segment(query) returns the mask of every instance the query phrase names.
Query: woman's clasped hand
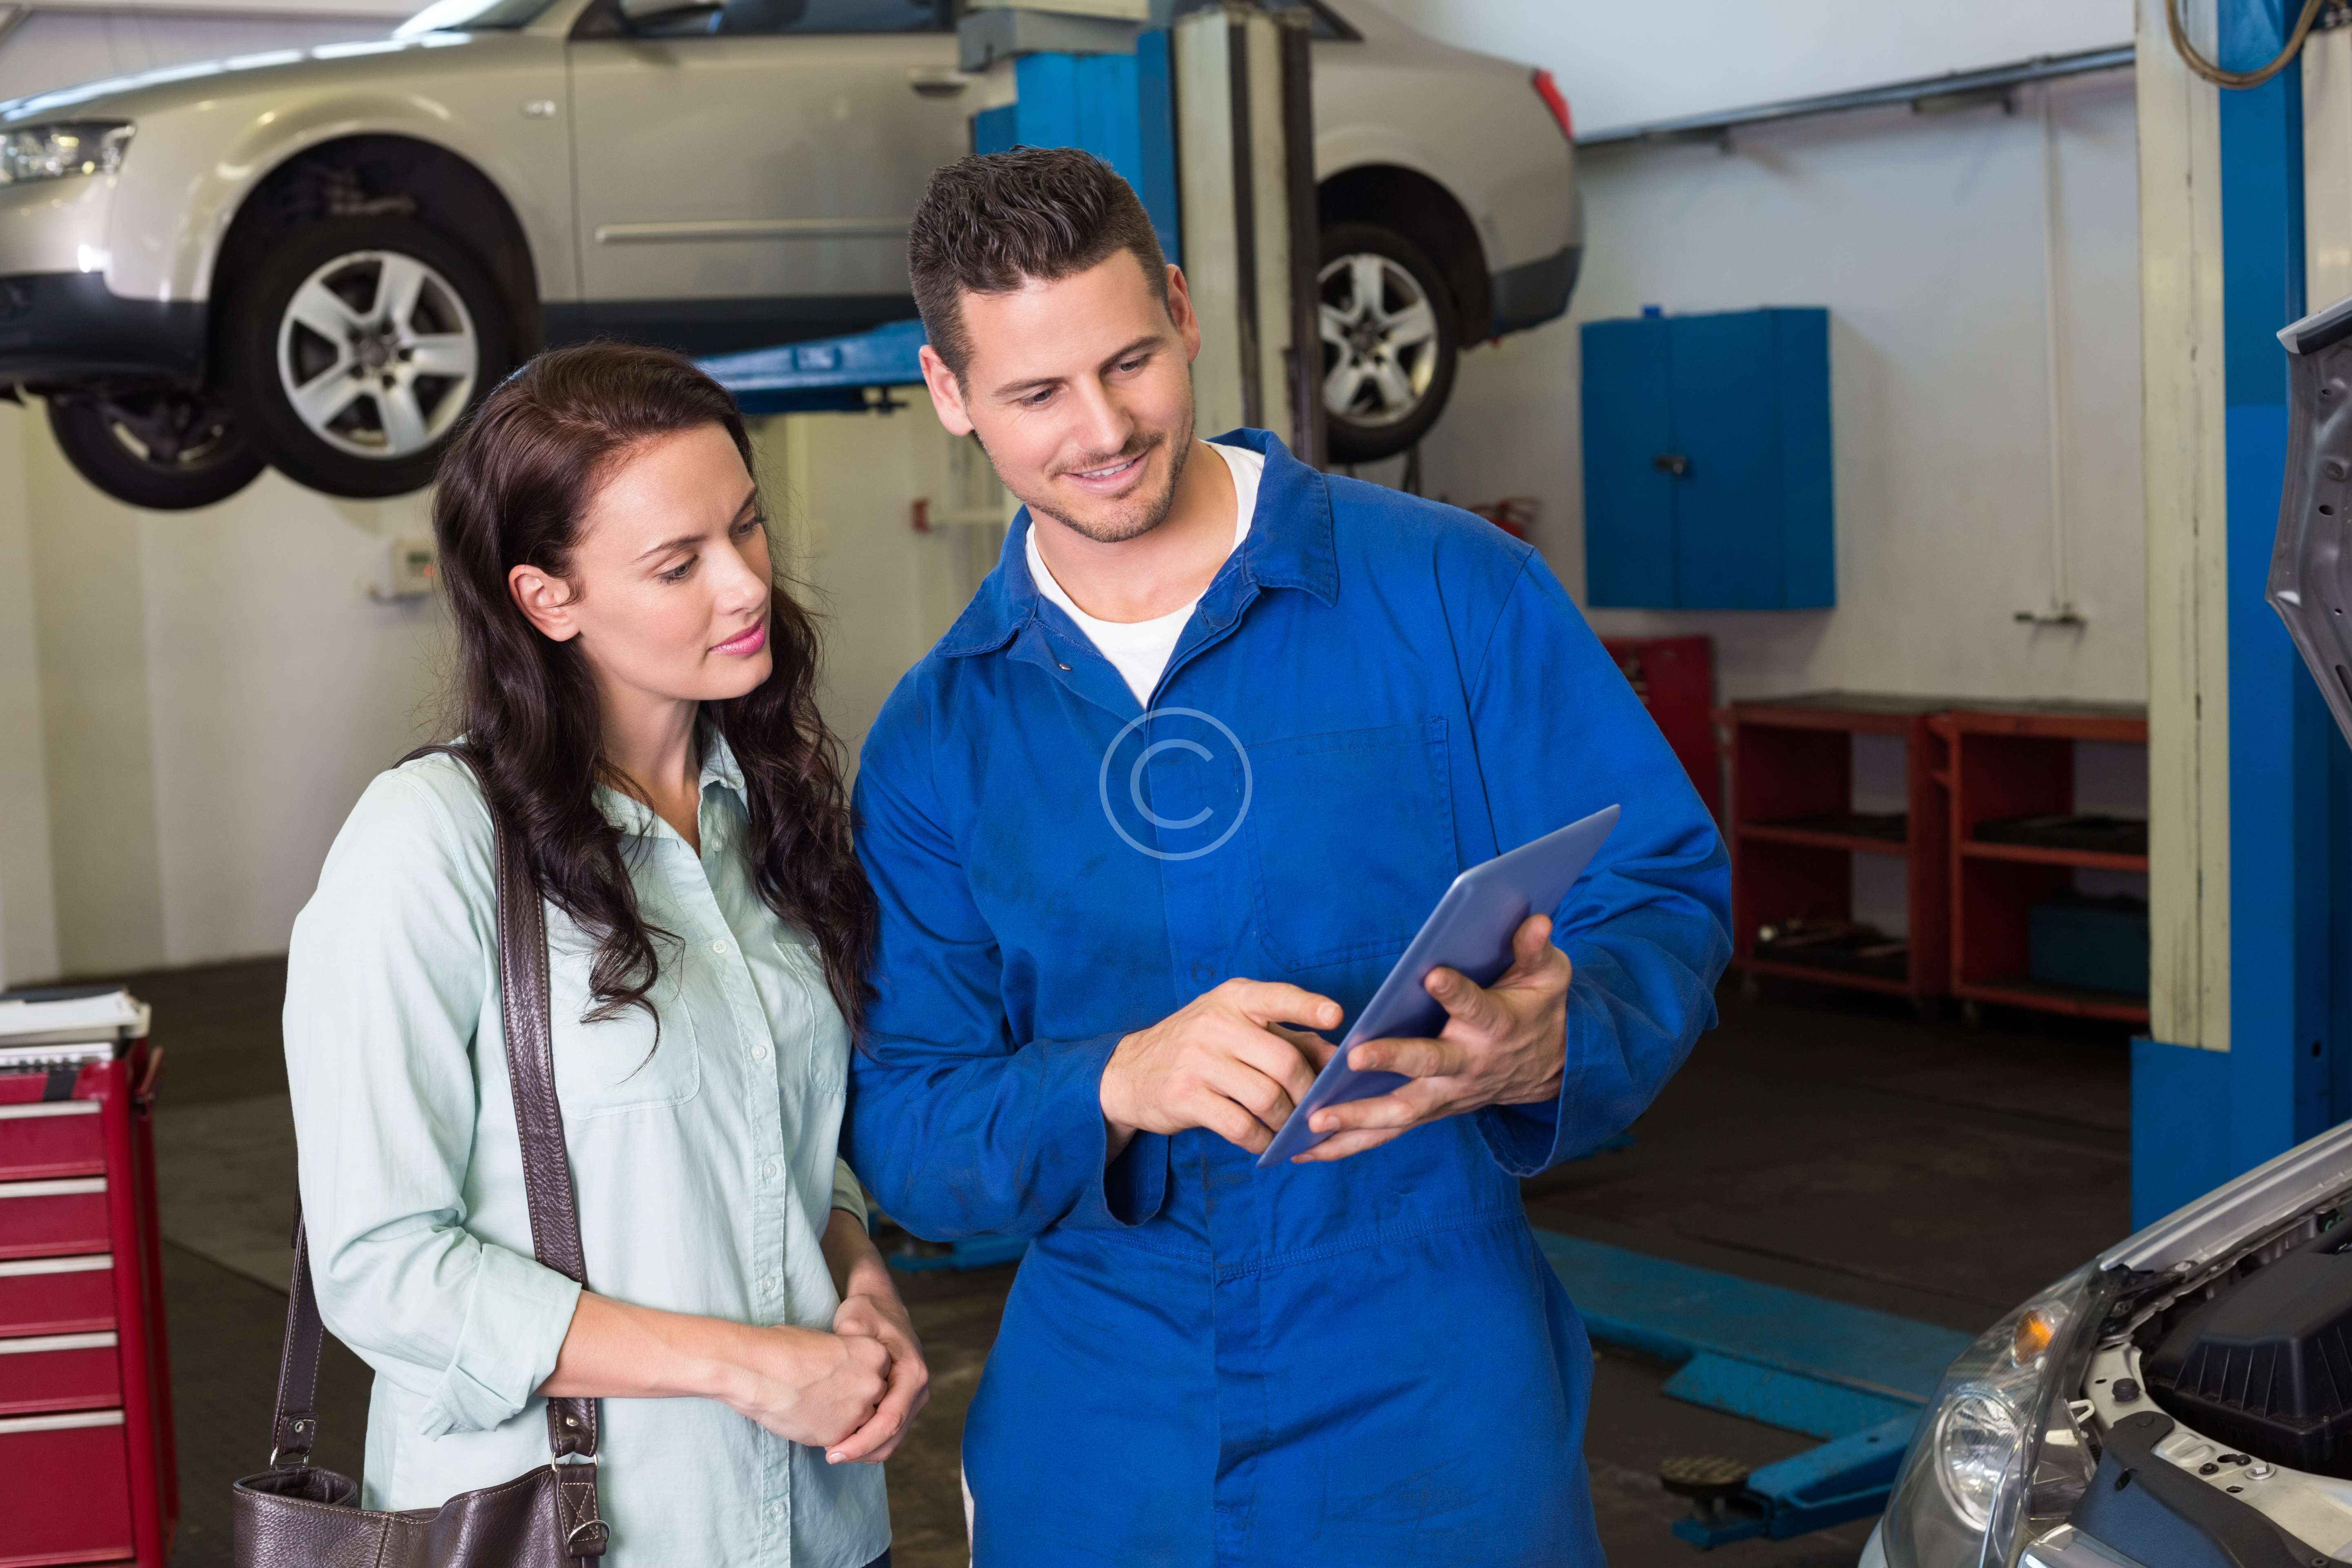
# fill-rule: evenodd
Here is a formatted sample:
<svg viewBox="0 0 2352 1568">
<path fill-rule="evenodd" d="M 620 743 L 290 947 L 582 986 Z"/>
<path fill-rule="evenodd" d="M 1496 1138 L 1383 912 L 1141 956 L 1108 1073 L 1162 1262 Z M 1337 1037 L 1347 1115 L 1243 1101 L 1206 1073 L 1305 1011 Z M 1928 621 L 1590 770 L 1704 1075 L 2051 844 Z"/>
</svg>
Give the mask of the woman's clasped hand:
<svg viewBox="0 0 2352 1568">
<path fill-rule="evenodd" d="M 888 1281 L 887 1268 L 855 1219 L 836 1210 L 824 1239 L 829 1258 L 838 1251 L 854 1258 L 831 1333 L 787 1328 L 750 1330 L 750 1344 L 723 1402 L 779 1436 L 824 1450 L 828 1463 L 879 1463 L 892 1455 L 929 1396 L 927 1366 L 908 1313 Z"/>
</svg>

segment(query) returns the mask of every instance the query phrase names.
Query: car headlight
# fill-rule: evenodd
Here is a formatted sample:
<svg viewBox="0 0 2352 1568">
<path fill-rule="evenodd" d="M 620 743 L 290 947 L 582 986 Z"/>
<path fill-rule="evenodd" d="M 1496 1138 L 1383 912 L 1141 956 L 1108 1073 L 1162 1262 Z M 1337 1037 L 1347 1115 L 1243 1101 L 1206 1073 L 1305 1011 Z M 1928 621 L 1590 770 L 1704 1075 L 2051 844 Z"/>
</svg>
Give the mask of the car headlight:
<svg viewBox="0 0 2352 1568">
<path fill-rule="evenodd" d="M 1980 1336 L 1951 1366 L 1907 1453 L 1883 1522 L 1881 1539 L 1890 1568 L 2007 1568 L 2021 1546 L 2065 1516 L 2095 1468 L 2076 1430 L 2066 1393 L 2078 1380 L 2117 1279 L 2086 1266 L 2026 1302 Z"/>
<path fill-rule="evenodd" d="M 78 175 L 114 173 L 120 166 L 135 127 L 124 122 L 60 122 L 0 131 L 0 186 Z"/>
<path fill-rule="evenodd" d="M 2014 1410 L 1996 1393 L 1975 1390 L 1960 1394 L 1938 1413 L 1934 1432 L 1936 1477 L 1950 1507 L 1974 1530 L 1988 1531 L 2003 1477 L 2015 1458 L 2023 1426 Z"/>
</svg>

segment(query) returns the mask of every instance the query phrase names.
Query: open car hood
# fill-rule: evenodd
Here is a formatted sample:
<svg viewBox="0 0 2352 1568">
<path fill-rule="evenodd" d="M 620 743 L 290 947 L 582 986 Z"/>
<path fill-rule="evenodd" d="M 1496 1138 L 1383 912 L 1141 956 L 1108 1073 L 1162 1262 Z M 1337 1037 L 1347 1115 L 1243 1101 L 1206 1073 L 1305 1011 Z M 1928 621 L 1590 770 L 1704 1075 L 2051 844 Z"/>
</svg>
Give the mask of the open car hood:
<svg viewBox="0 0 2352 1568">
<path fill-rule="evenodd" d="M 2352 740 L 2352 296 L 2294 322 L 2277 334 L 2291 358 L 2290 442 L 2277 534 L 2267 586 L 2267 598 L 2282 617 L 2347 739 Z"/>
</svg>

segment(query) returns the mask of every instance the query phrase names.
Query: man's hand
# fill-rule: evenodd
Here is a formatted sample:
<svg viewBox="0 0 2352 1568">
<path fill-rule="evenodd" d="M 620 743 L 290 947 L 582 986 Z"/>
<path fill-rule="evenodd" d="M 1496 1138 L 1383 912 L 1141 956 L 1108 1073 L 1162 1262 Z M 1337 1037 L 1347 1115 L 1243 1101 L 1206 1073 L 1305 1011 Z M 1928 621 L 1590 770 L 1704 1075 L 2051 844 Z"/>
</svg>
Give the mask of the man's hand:
<svg viewBox="0 0 2352 1568">
<path fill-rule="evenodd" d="M 928 1398 L 928 1369 L 909 1316 L 895 1289 L 887 1285 L 880 1292 L 850 1296 L 838 1307 L 831 1326 L 835 1335 L 866 1337 L 877 1341 L 890 1355 L 886 1389 L 871 1416 L 859 1428 L 826 1451 L 827 1463 L 881 1463 L 892 1455 Z"/>
<path fill-rule="evenodd" d="M 1424 1122 L 1490 1106 L 1550 1102 L 1560 1093 L 1565 1057 L 1565 1001 L 1571 979 L 1570 961 L 1550 942 L 1550 917 L 1534 914 L 1513 933 L 1514 965 L 1490 987 L 1481 988 L 1450 967 L 1437 967 L 1424 980 L 1425 988 L 1448 1012 L 1449 1022 L 1435 1039 L 1387 1038 L 1365 1042 L 1350 1051 L 1350 1067 L 1402 1073 L 1414 1080 L 1388 1094 L 1327 1108 L 1312 1114 L 1311 1130 L 1337 1134 L 1294 1159 L 1294 1163 L 1337 1160 L 1377 1146 Z"/>
<path fill-rule="evenodd" d="M 1122 1039 L 1105 1068 L 1099 1097 L 1114 1157 L 1138 1131 L 1170 1133 L 1201 1126 L 1255 1153 L 1264 1152 L 1334 1047 L 1311 1035 L 1281 1027 L 1285 1022 L 1330 1029 L 1341 1021 L 1341 1008 L 1329 999 L 1286 984 L 1234 979 L 1200 996 L 1175 1015 Z"/>
</svg>

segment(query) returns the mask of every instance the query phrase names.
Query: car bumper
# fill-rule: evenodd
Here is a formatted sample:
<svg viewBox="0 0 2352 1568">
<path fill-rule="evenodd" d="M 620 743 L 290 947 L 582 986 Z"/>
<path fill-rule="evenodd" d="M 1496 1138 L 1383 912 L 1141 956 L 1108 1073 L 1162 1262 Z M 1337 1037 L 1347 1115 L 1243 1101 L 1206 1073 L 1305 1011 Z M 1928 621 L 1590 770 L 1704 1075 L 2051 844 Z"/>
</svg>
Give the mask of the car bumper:
<svg viewBox="0 0 2352 1568">
<path fill-rule="evenodd" d="M 2021 1555 L 2020 1568 L 2142 1568 L 2137 1560 L 2069 1525 L 2063 1527 L 2026 1548 Z M 1857 1568 L 1890 1568 L 1882 1541 L 1884 1526 L 1874 1526 L 1861 1553 Z"/>
<path fill-rule="evenodd" d="M 1491 331 L 1494 336 L 1527 330 L 1564 314 L 1580 268 L 1581 246 L 1570 246 L 1551 256 L 1491 274 Z"/>
<path fill-rule="evenodd" d="M 205 306 L 197 302 L 132 300 L 112 294 L 100 273 L 77 272 L 22 272 L 0 277 L 0 382 L 42 389 L 110 382 L 170 380 L 194 383 L 201 379 L 205 359 Z"/>
</svg>

